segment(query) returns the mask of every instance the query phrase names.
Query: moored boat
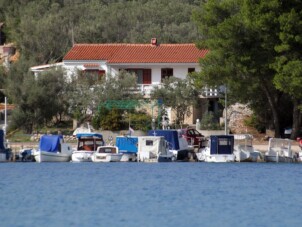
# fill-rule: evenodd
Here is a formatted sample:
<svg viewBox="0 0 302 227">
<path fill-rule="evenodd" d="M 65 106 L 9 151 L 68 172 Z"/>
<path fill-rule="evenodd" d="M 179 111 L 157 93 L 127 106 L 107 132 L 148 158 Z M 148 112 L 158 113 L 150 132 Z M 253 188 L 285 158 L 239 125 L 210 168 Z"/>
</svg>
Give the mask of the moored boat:
<svg viewBox="0 0 302 227">
<path fill-rule="evenodd" d="M 5 135 L 4 130 L 0 129 L 0 162 L 7 162 L 11 159 L 12 155 L 11 149 L 7 147 L 9 146 L 8 145 L 6 141 L 5 143 Z"/>
<path fill-rule="evenodd" d="M 117 136 L 116 139 L 116 145 L 118 148 L 118 152 L 122 154 L 123 154 L 120 161 L 123 162 L 132 162 L 137 161 L 138 143 L 138 137 L 136 136 Z"/>
<path fill-rule="evenodd" d="M 91 157 L 94 152 L 96 151 L 99 146 L 103 146 L 104 145 L 103 136 L 98 133 L 89 132 L 85 133 L 80 133 L 76 134 L 78 141 L 77 145 L 77 149 L 72 152 L 72 154 L 71 158 L 72 162 L 90 162 L 92 161 Z"/>
<path fill-rule="evenodd" d="M 253 136 L 249 134 L 235 134 L 234 137 L 234 149 L 235 161 L 240 162 L 257 162 L 259 158 L 260 160 L 261 154 L 260 156 L 260 151 L 255 150 L 253 146 Z"/>
<path fill-rule="evenodd" d="M 234 162 L 235 160 L 235 155 L 233 154 L 234 148 L 234 136 L 230 135 L 211 135 L 209 139 L 208 144 L 209 145 L 203 148 L 197 153 L 197 157 L 199 161 L 208 162 Z"/>
<path fill-rule="evenodd" d="M 61 135 L 44 135 L 40 138 L 39 147 L 36 151 L 35 148 L 32 152 L 33 157 L 34 156 L 36 162 L 66 162 L 70 161 L 72 152 L 72 147 L 68 144 L 63 142 L 63 136 Z"/>
<path fill-rule="evenodd" d="M 148 132 L 148 136 L 162 136 L 168 142 L 169 150 L 174 156 L 177 162 L 178 161 L 188 161 L 196 159 L 195 158 L 194 146 L 189 146 L 188 143 L 185 138 L 182 137 L 181 130 L 151 130 L 149 131 Z"/>
<path fill-rule="evenodd" d="M 291 140 L 287 139 L 275 138 L 270 138 L 267 152 L 265 153 L 264 160 L 267 162 L 271 162 L 280 163 L 278 162 L 285 163 L 290 163 L 294 161 L 294 157 L 292 153 L 291 146 Z"/>
<path fill-rule="evenodd" d="M 142 136 L 138 137 L 138 161 L 143 162 L 169 162 L 173 161 L 175 156 L 169 151 L 168 144 L 163 136 Z"/>
<path fill-rule="evenodd" d="M 122 153 L 118 153 L 118 148 L 117 146 L 109 145 L 105 145 L 103 146 L 99 146 L 96 151 L 92 154 L 91 158 L 92 162 L 119 162 L 121 159 L 123 155 Z"/>
</svg>

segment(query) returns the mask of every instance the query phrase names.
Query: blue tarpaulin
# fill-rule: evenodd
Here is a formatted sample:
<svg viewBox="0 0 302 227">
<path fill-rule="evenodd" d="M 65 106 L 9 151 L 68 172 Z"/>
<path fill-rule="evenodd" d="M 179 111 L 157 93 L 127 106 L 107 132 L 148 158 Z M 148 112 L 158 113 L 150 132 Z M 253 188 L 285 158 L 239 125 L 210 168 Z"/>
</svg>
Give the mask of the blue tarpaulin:
<svg viewBox="0 0 302 227">
<path fill-rule="evenodd" d="M 172 150 L 179 150 L 180 148 L 179 144 L 178 131 L 176 130 L 152 130 L 148 131 L 148 136 L 162 136 L 166 139 L 165 140 L 169 142 L 169 148 Z"/>
<path fill-rule="evenodd" d="M 209 137 L 211 142 L 210 147 L 210 153 L 213 154 L 233 154 L 234 140 L 234 136 L 232 135 L 213 135 Z"/>
<path fill-rule="evenodd" d="M 116 145 L 121 153 L 137 153 L 138 149 L 138 137 L 116 137 Z"/>
<path fill-rule="evenodd" d="M 62 135 L 44 135 L 40 138 L 39 149 L 42 151 L 52 152 L 56 152 L 59 151 L 60 140 L 64 139 Z"/>
</svg>

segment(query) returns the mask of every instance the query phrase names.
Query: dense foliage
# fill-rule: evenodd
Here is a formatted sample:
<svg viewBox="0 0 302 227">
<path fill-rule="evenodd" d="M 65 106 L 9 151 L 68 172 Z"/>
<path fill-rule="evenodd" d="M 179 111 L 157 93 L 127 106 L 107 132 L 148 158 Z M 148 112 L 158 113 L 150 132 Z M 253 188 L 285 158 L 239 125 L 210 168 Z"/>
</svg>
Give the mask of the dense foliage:
<svg viewBox="0 0 302 227">
<path fill-rule="evenodd" d="M 0 0 L 0 21 L 5 21 L 6 27 L 7 37 L 9 41 L 17 42 L 26 58 L 33 58 L 39 64 L 60 60 L 73 43 L 119 43 L 123 42 L 148 43 L 152 37 L 157 37 L 160 42 L 169 43 L 194 42 L 198 37 L 197 27 L 191 21 L 192 10 L 199 5 L 198 1 L 186 0 L 131 0 L 59 0 Z"/>
<path fill-rule="evenodd" d="M 28 70 L 29 66 L 60 61 L 74 43 L 148 43 L 152 37 L 156 37 L 162 43 L 180 43 L 197 42 L 200 48 L 208 48 L 210 51 L 206 58 L 200 61 L 202 72 L 194 75 L 195 85 L 204 86 L 227 85 L 229 93 L 229 101 L 237 101 L 249 103 L 258 118 L 258 122 L 265 122 L 267 128 L 274 128 L 276 136 L 280 135 L 284 127 L 293 126 L 293 138 L 298 134 L 302 118 L 301 109 L 302 101 L 302 61 L 302 2 L 298 0 L 149 0 L 0 0 L 0 22 L 5 22 L 4 30 L 6 42 L 14 42 L 21 53 L 20 61 L 8 71 L 0 67 L 0 87 L 4 84 L 3 78 L 8 78 L 5 88 L 10 101 L 16 103 L 18 108 L 15 114 L 16 124 L 24 123 L 27 129 L 48 123 L 53 116 L 58 119 L 65 114 L 80 120 L 85 119 L 87 108 L 93 113 L 97 111 L 98 103 L 110 99 L 124 99 L 141 98 L 129 96 L 133 79 L 125 80 L 122 73 L 120 78 L 109 78 L 92 88 L 89 81 L 79 83 L 75 80 L 67 86 L 55 88 L 59 83 L 61 72 L 52 72 L 43 79 L 35 80 Z M 179 86 L 179 93 L 172 87 L 166 86 L 166 90 L 157 90 L 153 98 L 165 98 L 165 105 L 175 108 L 179 124 L 190 110 L 177 105 L 182 102 L 187 106 L 195 94 L 194 89 L 186 87 L 188 84 L 177 82 Z M 102 123 L 108 126 L 122 124 L 116 119 Z M 45 98 L 46 94 L 51 95 L 57 92 L 63 93 L 52 100 Z M 104 118 L 96 116 L 93 123 L 100 125 Z M 123 111 L 112 110 L 108 115 L 123 114 Z M 116 79 L 123 79 L 119 84 Z"/>
<path fill-rule="evenodd" d="M 202 3 L 201 7 L 194 14 L 194 18 L 198 25 L 202 36 L 199 43 L 199 47 L 208 48 L 212 51 L 205 58 L 201 60 L 202 72 L 195 78 L 198 84 L 218 85 L 223 84 L 227 85 L 233 96 L 238 101 L 249 103 L 258 115 L 265 117 L 272 125 L 275 130 L 275 134 L 278 138 L 285 127 L 293 121 L 293 128 L 292 139 L 297 135 L 301 124 L 301 104 L 302 72 L 301 68 L 302 38 L 301 22 L 302 16 L 302 2 L 297 0 L 284 1 L 276 0 L 231 0 L 227 1 L 215 0 L 209 0 Z M 294 113 L 293 116 L 288 117 L 288 113 Z"/>
</svg>

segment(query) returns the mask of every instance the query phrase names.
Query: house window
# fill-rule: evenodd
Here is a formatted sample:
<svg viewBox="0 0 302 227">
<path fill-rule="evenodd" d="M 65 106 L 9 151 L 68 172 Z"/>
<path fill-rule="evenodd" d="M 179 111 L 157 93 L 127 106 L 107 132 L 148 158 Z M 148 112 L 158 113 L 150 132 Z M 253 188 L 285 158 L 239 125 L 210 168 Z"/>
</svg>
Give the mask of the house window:
<svg viewBox="0 0 302 227">
<path fill-rule="evenodd" d="M 96 80 L 101 80 L 102 76 L 105 75 L 105 70 L 90 69 L 86 69 L 82 71 L 82 76 L 85 78 Z"/>
<path fill-rule="evenodd" d="M 127 72 L 131 73 L 135 73 L 135 74 L 137 77 L 137 84 L 151 84 L 151 69 L 126 69 Z"/>
<path fill-rule="evenodd" d="M 173 68 L 162 68 L 161 71 L 161 81 L 162 81 L 166 78 L 168 78 L 172 76 L 173 76 Z"/>
<path fill-rule="evenodd" d="M 188 68 L 188 73 L 192 73 L 195 72 L 195 68 Z"/>
</svg>

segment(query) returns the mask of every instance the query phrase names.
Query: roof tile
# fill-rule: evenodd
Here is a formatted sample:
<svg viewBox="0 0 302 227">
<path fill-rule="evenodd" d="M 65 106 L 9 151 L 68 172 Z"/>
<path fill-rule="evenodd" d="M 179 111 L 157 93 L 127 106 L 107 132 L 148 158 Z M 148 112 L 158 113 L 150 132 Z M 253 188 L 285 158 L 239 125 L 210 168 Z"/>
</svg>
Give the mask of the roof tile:
<svg viewBox="0 0 302 227">
<path fill-rule="evenodd" d="M 199 58 L 203 58 L 208 52 L 208 50 L 201 50 L 196 47 L 195 44 L 162 44 L 158 45 L 144 44 L 75 44 L 71 49 L 65 56 L 63 60 L 103 60 L 109 63 L 197 63 Z"/>
</svg>

